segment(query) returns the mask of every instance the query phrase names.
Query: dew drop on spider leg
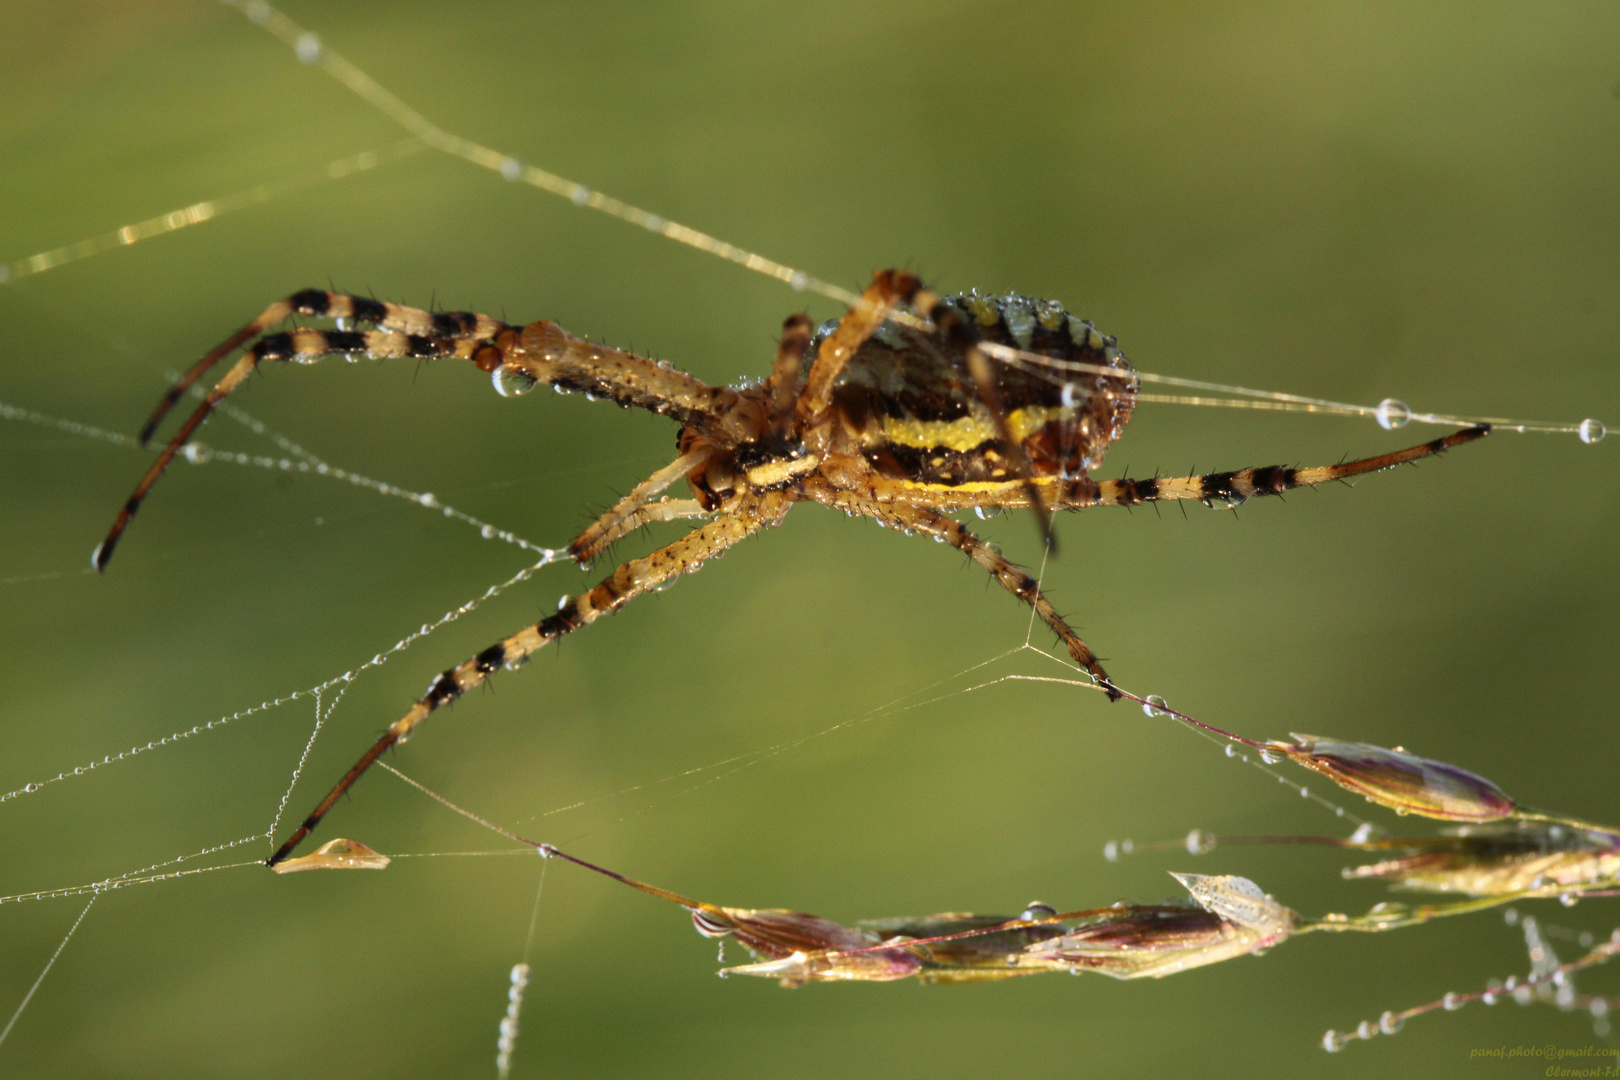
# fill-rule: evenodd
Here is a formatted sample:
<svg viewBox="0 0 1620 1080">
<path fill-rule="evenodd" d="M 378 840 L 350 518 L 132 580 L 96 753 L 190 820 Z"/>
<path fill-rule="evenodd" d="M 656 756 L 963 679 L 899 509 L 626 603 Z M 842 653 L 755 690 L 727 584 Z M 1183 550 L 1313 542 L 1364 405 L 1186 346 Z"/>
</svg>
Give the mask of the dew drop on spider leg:
<svg viewBox="0 0 1620 1080">
<path fill-rule="evenodd" d="M 1169 715 L 1166 711 L 1167 703 L 1163 697 L 1155 694 L 1147 696 L 1143 701 L 1142 712 L 1151 717 L 1160 717 Z"/>
<path fill-rule="evenodd" d="M 1405 427 L 1410 422 L 1412 415 L 1410 408 L 1402 401 L 1392 398 L 1385 398 L 1375 409 L 1375 418 L 1380 426 L 1386 430 L 1393 430 Z"/>
<path fill-rule="evenodd" d="M 1606 426 L 1595 419 L 1588 418 L 1580 422 L 1577 429 L 1578 436 L 1583 443 L 1594 444 L 1602 440 L 1606 434 Z"/>
<path fill-rule="evenodd" d="M 522 370 L 502 365 L 491 373 L 492 383 L 497 393 L 504 397 L 517 397 L 529 393 L 538 384 L 536 379 Z"/>
</svg>

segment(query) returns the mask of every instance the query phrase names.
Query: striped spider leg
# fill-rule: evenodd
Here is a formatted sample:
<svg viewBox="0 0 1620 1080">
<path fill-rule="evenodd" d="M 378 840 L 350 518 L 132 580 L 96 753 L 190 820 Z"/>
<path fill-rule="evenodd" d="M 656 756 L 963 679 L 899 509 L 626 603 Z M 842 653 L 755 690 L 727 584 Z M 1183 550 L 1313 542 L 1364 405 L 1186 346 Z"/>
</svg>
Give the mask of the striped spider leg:
<svg viewBox="0 0 1620 1080">
<path fill-rule="evenodd" d="M 1252 469 L 1187 477 L 1097 482 L 1089 476 L 1128 420 L 1136 398 L 1138 377 L 1113 340 L 1053 302 L 1014 296 L 937 296 L 906 272 L 883 271 L 846 315 L 815 330 L 805 314 L 787 319 L 770 377 L 756 385 L 718 388 L 640 356 L 584 341 L 545 320 L 520 328 L 472 313 L 433 313 L 315 289 L 281 300 L 202 359 L 165 398 L 142 434 L 148 436 L 187 389 L 237 347 L 257 338 L 212 389 L 144 476 L 93 558 L 100 569 L 152 485 L 214 408 L 265 360 L 312 362 L 336 354 L 471 361 L 506 395 L 546 384 L 642 408 L 679 421 L 678 456 L 631 491 L 572 542 L 569 555 L 586 564 L 617 540 L 649 523 L 703 517 L 709 521 L 649 556 L 624 562 L 593 589 L 563 602 L 558 611 L 438 675 L 413 706 L 374 743 L 268 861 L 283 861 L 381 754 L 409 737 L 432 712 L 556 640 L 704 563 L 751 534 L 781 521 L 794 502 L 813 501 L 951 543 L 1032 608 L 1064 643 L 1071 656 L 1113 700 L 1122 696 L 1085 642 L 1051 606 L 1036 582 L 946 513 L 971 507 L 1062 510 L 1176 499 L 1228 504 L 1388 468 L 1424 458 L 1488 433 L 1483 426 L 1405 450 L 1328 467 Z M 293 313 L 372 323 L 374 330 L 265 332 Z M 991 347 L 1019 352 L 1020 364 L 989 364 Z M 693 492 L 691 500 L 660 497 L 681 478 Z"/>
</svg>

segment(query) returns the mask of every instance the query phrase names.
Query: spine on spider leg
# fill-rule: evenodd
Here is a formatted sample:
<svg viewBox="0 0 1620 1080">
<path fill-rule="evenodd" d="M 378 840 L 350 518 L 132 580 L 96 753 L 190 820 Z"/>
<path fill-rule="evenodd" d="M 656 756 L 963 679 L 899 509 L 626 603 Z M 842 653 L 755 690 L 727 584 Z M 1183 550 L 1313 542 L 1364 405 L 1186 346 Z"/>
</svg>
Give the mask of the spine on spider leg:
<svg viewBox="0 0 1620 1080">
<path fill-rule="evenodd" d="M 1428 458 L 1490 434 L 1490 425 L 1477 425 L 1439 439 L 1391 453 L 1330 466 L 1295 468 L 1276 466 L 1190 476 L 1104 481 L 1095 484 L 1095 491 L 1075 490 L 1066 505 L 1067 509 L 1096 505 L 1127 506 L 1156 501 L 1195 500 L 1210 505 L 1218 502 L 1234 507 L 1255 496 L 1279 495 L 1287 491 L 1376 472 Z"/>
</svg>

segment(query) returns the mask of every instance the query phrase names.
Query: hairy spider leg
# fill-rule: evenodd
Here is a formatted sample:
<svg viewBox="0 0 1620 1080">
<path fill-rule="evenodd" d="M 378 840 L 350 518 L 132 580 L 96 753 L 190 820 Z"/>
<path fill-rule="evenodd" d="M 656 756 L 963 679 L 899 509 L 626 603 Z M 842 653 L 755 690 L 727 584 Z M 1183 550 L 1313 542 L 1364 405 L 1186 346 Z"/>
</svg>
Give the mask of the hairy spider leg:
<svg viewBox="0 0 1620 1080">
<path fill-rule="evenodd" d="M 689 423 L 707 416 L 737 399 L 734 391 L 709 387 L 697 379 L 640 356 L 583 341 L 549 322 L 536 322 L 520 330 L 486 316 L 469 313 L 435 313 L 322 290 L 306 290 L 277 303 L 209 353 L 168 394 L 148 427 L 161 420 L 172 403 L 214 363 L 265 327 L 296 313 L 371 321 L 390 328 L 367 331 L 326 331 L 307 329 L 265 335 L 242 354 L 168 444 L 131 494 L 91 559 L 95 569 L 104 570 L 120 538 L 153 485 L 214 409 L 265 360 L 293 360 L 307 364 L 335 354 L 362 355 L 375 359 L 466 359 L 493 376 L 499 389 L 504 374 L 530 386 L 545 382 L 564 392 L 578 391 L 609 398 L 624 407 L 636 406 Z"/>
<path fill-rule="evenodd" d="M 244 353 L 211 390 L 162 451 L 123 506 L 103 541 L 92 554 L 92 566 L 99 571 L 106 567 L 122 535 L 149 492 L 188 441 L 222 401 L 252 374 L 261 362 L 271 360 L 311 363 L 335 354 L 362 354 L 377 359 L 400 358 L 432 359 L 447 358 L 474 359 L 481 343 L 475 338 L 435 338 L 389 331 L 331 331 L 303 329 L 266 335 Z"/>
<path fill-rule="evenodd" d="M 138 438 L 145 445 L 170 410 L 201 377 L 231 351 L 293 315 L 371 323 L 377 329 L 438 338 L 492 338 L 506 324 L 472 312 L 432 312 L 348 294 L 308 288 L 272 304 L 266 310 L 203 357 L 171 387 L 142 428 Z"/>
<path fill-rule="evenodd" d="M 924 290 L 916 277 L 904 271 L 885 270 L 874 273 L 873 282 L 862 295 L 860 302 L 847 311 L 832 334 L 823 341 L 798 399 L 797 416 L 801 429 L 808 428 L 826 413 L 831 404 L 833 388 L 837 378 L 859 349 L 898 307 L 909 307 Z"/>
<path fill-rule="evenodd" d="M 688 448 L 673 462 L 653 474 L 583 532 L 569 547 L 570 554 L 582 563 L 588 563 L 612 543 L 646 524 L 705 515 L 707 511 L 700 501 L 664 499 L 652 504 L 651 500 L 684 475 L 702 476 L 714 447 L 701 437 L 688 437 Z M 789 317 L 784 323 L 783 334 L 767 385 L 771 402 L 771 430 L 778 440 L 784 440 L 794 405 L 793 393 L 797 384 L 813 326 L 809 316 L 801 313 Z"/>
<path fill-rule="evenodd" d="M 1062 642 L 1075 662 L 1085 669 L 1111 700 L 1119 700 L 1122 696 L 1090 648 L 1054 609 L 1033 577 L 1012 564 L 990 545 L 957 521 L 929 508 L 896 501 L 881 501 L 866 494 L 808 482 L 804 490 L 812 498 L 827 505 L 872 517 L 890 528 L 913 531 L 946 541 L 987 570 L 998 584 L 1029 605 Z"/>
<path fill-rule="evenodd" d="M 1192 500 L 1235 507 L 1255 496 L 1279 495 L 1287 491 L 1381 471 L 1434 456 L 1491 434 L 1490 425 L 1478 425 L 1407 449 L 1330 466 L 1294 468 L 1278 466 L 1178 477 L 1164 477 L 1140 480 L 1122 479 L 1095 483 L 1095 492 L 1072 484 L 1058 505 L 1060 509 L 1083 509 L 1090 506 L 1129 506 L 1155 501 Z"/>
<path fill-rule="evenodd" d="M 760 529 L 778 524 L 793 503 L 781 493 L 739 495 L 724 515 L 647 556 L 624 562 L 590 591 L 564 601 L 557 612 L 482 651 L 462 663 L 441 673 L 401 719 L 395 722 L 350 769 L 266 863 L 272 867 L 288 857 L 336 803 L 383 753 L 407 739 L 434 711 L 485 682 L 494 671 L 519 667 L 533 654 L 560 637 L 590 624 L 603 614 L 616 611 L 631 600 L 682 575 L 698 572 L 704 563 Z"/>
<path fill-rule="evenodd" d="M 705 449 L 682 454 L 668 465 L 656 471 L 589 526 L 569 545 L 568 552 L 582 564 L 587 564 L 610 545 L 644 525 L 654 522 L 702 516 L 708 513 L 697 500 L 662 499 L 655 503 L 650 500 L 691 471 L 702 467 L 709 455 Z"/>
<path fill-rule="evenodd" d="M 795 404 L 795 392 L 813 331 L 814 325 L 807 313 L 796 313 L 785 320 L 771 376 L 768 381 L 771 397 L 771 432 L 780 441 L 785 439 L 793 419 Z"/>
<path fill-rule="evenodd" d="M 1036 477 L 1034 483 L 1048 504 L 1061 511 L 1077 511 L 1099 506 L 1130 506 L 1159 501 L 1190 500 L 1236 507 L 1252 497 L 1272 495 L 1385 470 L 1428 458 L 1489 435 L 1490 425 L 1478 425 L 1407 449 L 1330 466 L 1292 468 L 1282 465 L 1187 476 L 1097 481 L 1046 476 Z M 881 480 L 871 483 L 871 494 L 884 502 L 899 502 L 950 512 L 972 507 L 1004 509 L 1027 508 L 1027 495 L 1015 481 L 969 489 L 961 487 L 928 487 Z"/>
</svg>

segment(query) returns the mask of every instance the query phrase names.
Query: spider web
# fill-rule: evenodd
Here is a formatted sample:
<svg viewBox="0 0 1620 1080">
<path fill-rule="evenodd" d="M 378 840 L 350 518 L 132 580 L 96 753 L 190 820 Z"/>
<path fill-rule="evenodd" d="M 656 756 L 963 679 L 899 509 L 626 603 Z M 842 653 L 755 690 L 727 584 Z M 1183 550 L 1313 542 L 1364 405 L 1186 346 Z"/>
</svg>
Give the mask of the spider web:
<svg viewBox="0 0 1620 1080">
<path fill-rule="evenodd" d="M 331 266 L 343 285 L 419 302 L 437 285 L 476 291 L 452 305 L 538 314 L 664 354 L 714 380 L 763 371 L 767 332 L 800 298 L 688 256 L 666 262 L 649 239 L 547 213 L 492 181 L 417 158 L 403 167 L 304 190 L 134 252 L 108 252 L 1 293 L 17 354 L 52 378 L 20 378 L 4 391 L 13 459 L 5 584 L 12 609 L 16 732 L 8 791 L 200 726 L 199 735 L 6 803 L 15 888 L 165 877 L 95 902 L 10 906 L 14 1000 L 21 1000 L 71 924 L 78 929 L 1 1051 L 61 1072 L 90 1037 L 123 1039 L 110 1073 L 203 1058 L 220 1072 L 249 1072 L 256 1057 L 317 1072 L 487 1067 L 509 966 L 520 959 L 539 870 L 523 857 L 408 860 L 375 882 L 352 875 L 273 891 L 249 868 L 199 875 L 200 863 L 259 858 L 258 842 L 323 712 L 331 716 L 288 808 L 294 814 L 438 671 L 592 581 L 555 566 L 358 679 L 329 684 L 537 560 L 481 536 L 483 525 L 558 545 L 597 507 L 668 457 L 668 427 L 575 402 L 527 401 L 502 413 L 461 372 L 319 369 L 261 379 L 242 407 L 335 467 L 409 482 L 332 480 L 275 440 L 218 419 L 205 434 L 219 452 L 166 482 L 105 583 L 76 566 L 144 459 L 88 432 L 126 432 L 162 385 L 158 377 L 263 302 Z M 723 902 L 786 905 L 847 918 L 950 908 L 1013 909 L 1031 898 L 1161 896 L 1160 865 L 1102 864 L 1105 838 L 1174 836 L 1197 824 L 1230 832 L 1322 827 L 1303 799 L 1270 799 L 1165 726 L 1072 689 L 1009 681 L 1046 673 L 1017 605 L 955 570 L 949 555 L 863 525 L 818 521 L 807 510 L 666 598 L 648 599 L 432 723 L 398 763 L 459 801 L 646 878 Z M 1424 472 L 1245 512 L 1240 529 L 1216 514 L 1065 522 L 1072 546 L 1046 580 L 1130 685 L 1257 736 L 1293 725 L 1446 752 L 1491 775 L 1545 754 L 1545 735 L 1486 745 L 1471 718 L 1577 714 L 1602 645 L 1601 619 L 1561 582 L 1613 530 L 1589 460 L 1540 443 L 1519 462 L 1448 460 Z M 807 1045 L 822 1031 L 868 1053 L 918 1052 L 964 1009 L 990 1009 L 985 1036 L 1089 1016 L 1118 1032 L 1134 1019 L 1106 988 L 886 1006 L 882 1032 L 849 1027 L 871 1003 L 708 995 L 706 949 L 667 913 L 553 875 L 540 919 L 518 1074 L 640 1059 L 605 1016 L 653 1021 L 652 1060 L 724 1064 L 723 1036 L 792 1028 Z M 1224 467 L 1335 456 L 1373 436 L 1281 419 L 1275 428 L 1144 409 L 1116 453 L 1115 464 Z M 405 855 L 489 850 L 486 838 L 378 775 L 324 829 Z M 215 104 L 214 118 L 265 125 L 343 105 L 292 63 L 226 23 L 182 51 L 197 67 L 254 61 L 265 83 L 247 105 Z M 1464 626 L 1487 608 L 1588 631 L 1535 652 L 1539 676 L 1505 678 Z M 533 247 L 490 258 L 514 219 L 559 239 L 545 247 L 613 269 L 570 291 L 564 266 L 536 284 Z M 355 113 L 281 169 L 258 165 L 240 180 L 287 176 L 394 137 Z M 1370 393 L 1479 409 L 1478 377 L 1440 364 L 1427 376 L 1371 381 Z M 382 1007 L 400 986 L 444 988 L 446 1037 L 426 1040 Z M 284 1045 L 268 1019 L 360 1031 L 359 1046 Z M 1331 862 L 1300 869 L 1297 855 L 1247 871 L 1279 891 L 1332 877 Z M 1484 541 L 1475 501 L 1501 489 L 1538 494 Z M 146 212 L 127 203 L 83 226 L 68 212 L 29 252 Z M 1040 561 L 1027 523 L 1015 517 L 983 526 L 1023 562 Z M 858 281 L 875 256 L 858 247 L 800 260 Z M 184 205 L 199 185 L 154 171 L 152 208 Z M 459 202 L 498 203 L 426 237 L 399 240 Z M 404 204 L 406 221 L 349 238 L 346 223 Z M 220 944 L 199 952 L 142 951 L 183 931 Z M 175 66 L 151 42 L 119 76 Z M 240 278 L 213 294 L 194 271 L 234 263 Z M 1162 1015 L 1202 989 L 1167 986 L 1148 1011 Z M 1521 412 L 1567 416 L 1574 403 L 1551 396 Z M 1301 1036 L 1367 1007 L 1330 1006 Z M 1455 566 L 1503 568 L 1488 591 Z M 728 235 L 776 237 L 743 214 Z M 1375 954 L 1334 961 L 1391 976 Z M 665 1004 L 702 992 L 701 1017 Z M 689 214 L 682 194 L 639 201 Z M 625 288 L 623 264 L 641 266 L 645 290 Z M 223 173 L 205 193 L 248 189 Z M 430 85 L 409 97 L 453 109 Z M 956 275 L 983 268 L 935 253 Z M 219 1031 L 189 1050 L 199 1019 Z M 269 991 L 219 1006 L 251 982 Z M 86 152 L 80 176 L 106 177 Z M 262 714 L 244 706 L 300 696 Z M 142 343 L 121 356 L 108 336 Z M 1214 1035 L 1191 1022 L 1177 1039 Z M 445 520 L 443 502 L 475 521 Z"/>
</svg>

